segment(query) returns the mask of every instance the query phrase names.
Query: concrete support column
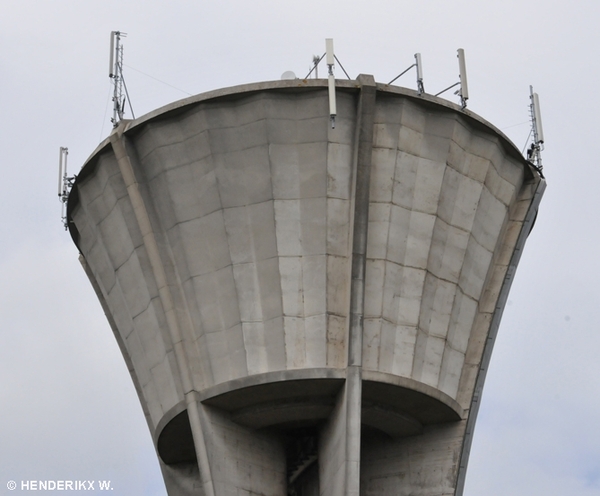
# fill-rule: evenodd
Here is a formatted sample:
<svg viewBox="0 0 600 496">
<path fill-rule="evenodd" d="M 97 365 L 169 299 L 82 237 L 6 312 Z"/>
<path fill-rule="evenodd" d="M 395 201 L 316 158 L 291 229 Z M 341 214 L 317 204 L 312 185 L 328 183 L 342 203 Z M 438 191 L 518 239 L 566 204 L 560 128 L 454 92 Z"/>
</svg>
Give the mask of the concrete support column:
<svg viewBox="0 0 600 496">
<path fill-rule="evenodd" d="M 322 446 L 320 457 L 324 466 L 321 471 L 322 495 L 339 496 L 358 496 L 360 492 L 360 450 L 362 387 L 362 355 L 364 324 L 364 307 L 366 256 L 368 233 L 369 197 L 372 151 L 373 129 L 376 94 L 376 86 L 372 76 L 359 75 L 358 80 L 361 87 L 358 104 L 353 156 L 353 191 L 352 208 L 353 216 L 351 241 L 352 245 L 350 305 L 350 319 L 348 333 L 348 356 L 346 382 L 343 392 L 339 397 L 337 406 L 321 438 Z M 323 458 L 334 453 L 337 459 L 342 454 L 343 460 L 328 460 Z M 330 449 L 330 445 L 338 445 L 337 450 Z"/>
<path fill-rule="evenodd" d="M 114 130 L 110 137 L 110 141 L 131 202 L 150 262 L 167 322 L 168 329 L 173 347 L 184 391 L 202 484 L 205 496 L 215 496 L 207 450 L 200 419 L 196 396 L 193 386 L 187 357 L 183 345 L 183 341 L 170 288 L 169 287 L 166 272 L 148 210 L 144 202 L 140 189 L 140 185 L 136 178 L 131 158 L 125 146 L 123 134 L 125 123 L 121 123 L 118 128 Z"/>
<path fill-rule="evenodd" d="M 362 353 L 366 259 L 368 232 L 369 196 L 372 153 L 373 128 L 376 96 L 376 88 L 374 78 L 370 76 L 360 75 L 358 78 L 361 88 L 358 105 L 354 149 L 354 171 L 355 185 L 353 203 L 354 203 L 352 241 L 352 264 L 350 302 L 350 324 L 348 346 L 348 366 L 362 367 Z"/>
</svg>

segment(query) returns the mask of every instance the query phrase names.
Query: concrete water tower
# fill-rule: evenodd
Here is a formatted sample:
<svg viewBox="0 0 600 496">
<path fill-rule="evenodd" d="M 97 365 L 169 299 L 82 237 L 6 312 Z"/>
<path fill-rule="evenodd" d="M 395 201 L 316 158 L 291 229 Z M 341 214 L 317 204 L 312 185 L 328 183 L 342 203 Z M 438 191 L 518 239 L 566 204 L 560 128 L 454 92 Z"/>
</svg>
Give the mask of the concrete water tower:
<svg viewBox="0 0 600 496">
<path fill-rule="evenodd" d="M 375 83 L 371 75 L 335 83 L 337 111 L 332 129 L 327 80 L 281 80 L 223 89 L 182 100 L 133 121 L 122 121 L 82 167 L 68 199 L 67 222 L 82 262 L 102 305 L 129 368 L 152 434 L 169 495 L 240 496 L 461 495 L 470 443 L 485 371 L 512 278 L 545 186 L 543 178 L 500 131 L 475 114 L 445 100 L 406 89 Z"/>
</svg>

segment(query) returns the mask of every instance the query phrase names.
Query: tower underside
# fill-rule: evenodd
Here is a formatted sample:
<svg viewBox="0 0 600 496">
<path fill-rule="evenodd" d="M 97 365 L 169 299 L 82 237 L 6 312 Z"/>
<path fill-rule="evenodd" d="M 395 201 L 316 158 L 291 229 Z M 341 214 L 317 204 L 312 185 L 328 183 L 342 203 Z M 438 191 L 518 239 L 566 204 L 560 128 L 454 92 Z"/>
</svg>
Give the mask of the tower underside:
<svg viewBox="0 0 600 496">
<path fill-rule="evenodd" d="M 169 495 L 359 496 L 394 495 L 440 496 L 461 494 L 472 432 L 486 367 L 512 277 L 545 185 L 506 137 L 483 119 L 441 99 L 375 83 L 371 76 L 361 76 L 355 81 L 336 81 L 337 113 L 335 129 L 329 123 L 327 80 L 300 80 L 260 83 L 216 91 L 178 102 L 134 121 L 122 122 L 85 163 L 68 201 L 69 226 L 85 269 L 105 311 L 135 383 L 158 454 Z"/>
</svg>

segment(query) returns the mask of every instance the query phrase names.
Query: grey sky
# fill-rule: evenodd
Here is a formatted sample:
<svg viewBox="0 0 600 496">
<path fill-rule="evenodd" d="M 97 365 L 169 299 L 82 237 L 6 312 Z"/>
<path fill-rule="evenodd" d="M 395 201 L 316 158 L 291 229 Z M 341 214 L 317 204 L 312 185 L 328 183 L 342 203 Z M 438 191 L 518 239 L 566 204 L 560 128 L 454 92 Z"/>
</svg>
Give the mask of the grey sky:
<svg viewBox="0 0 600 496">
<path fill-rule="evenodd" d="M 510 295 L 488 375 L 467 476 L 465 496 L 600 495 L 600 335 L 599 242 L 600 210 L 597 121 L 600 111 L 598 54 L 600 5 L 597 1 L 550 2 L 529 0 L 494 2 L 447 0 L 345 2 L 328 0 L 295 2 L 264 0 L 180 1 L 2 1 L 0 39 L 2 195 L 0 257 L 0 494 L 17 494 L 6 489 L 7 480 L 52 479 L 111 479 L 115 494 L 165 495 L 164 487 L 139 403 L 116 343 L 77 258 L 77 251 L 60 224 L 60 206 L 56 196 L 58 148 L 68 145 L 70 172 L 76 172 L 110 130 L 109 31 L 125 31 L 125 75 L 136 117 L 189 94 L 248 82 L 277 79 L 288 69 L 303 78 L 314 54 L 323 54 L 326 36 L 334 38 L 336 55 L 353 78 L 360 73 L 372 73 L 378 81 L 386 83 L 412 63 L 414 52 L 422 53 L 426 92 L 435 93 L 457 81 L 456 48 L 465 48 L 470 90 L 469 108 L 498 127 L 522 149 L 529 133 L 528 112 L 530 83 L 540 95 L 546 143 L 543 157 L 548 188 Z M 415 89 L 414 72 L 410 72 L 395 83 Z M 458 101 L 451 91 L 444 97 Z"/>
</svg>

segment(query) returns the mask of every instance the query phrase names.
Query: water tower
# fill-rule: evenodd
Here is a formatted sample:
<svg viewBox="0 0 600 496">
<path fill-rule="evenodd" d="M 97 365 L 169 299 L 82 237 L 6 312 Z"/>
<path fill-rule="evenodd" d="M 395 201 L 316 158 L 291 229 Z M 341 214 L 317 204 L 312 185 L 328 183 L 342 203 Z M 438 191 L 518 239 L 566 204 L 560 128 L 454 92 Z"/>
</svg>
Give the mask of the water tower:
<svg viewBox="0 0 600 496">
<path fill-rule="evenodd" d="M 546 181 L 497 128 L 463 107 L 418 91 L 378 83 L 363 74 L 355 80 L 334 80 L 335 114 L 331 112 L 331 85 L 327 79 L 289 79 L 221 89 L 179 101 L 132 121 L 122 120 L 85 163 L 71 190 L 66 213 L 69 230 L 126 361 L 139 396 L 170 496 L 314 496 L 417 494 L 423 496 L 461 495 L 471 439 L 486 368 L 507 295 L 523 246 L 533 224 Z"/>
</svg>

